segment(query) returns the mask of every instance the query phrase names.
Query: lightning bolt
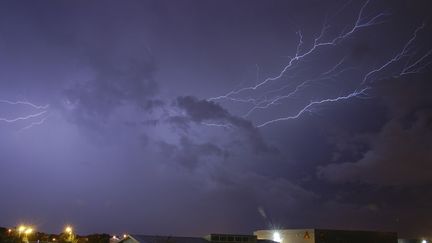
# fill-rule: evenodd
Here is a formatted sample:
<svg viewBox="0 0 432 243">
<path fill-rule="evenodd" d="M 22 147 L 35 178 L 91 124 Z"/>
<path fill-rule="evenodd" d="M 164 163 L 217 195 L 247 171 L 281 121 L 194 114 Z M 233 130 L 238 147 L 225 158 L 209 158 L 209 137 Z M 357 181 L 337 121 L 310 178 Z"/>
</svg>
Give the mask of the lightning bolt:
<svg viewBox="0 0 432 243">
<path fill-rule="evenodd" d="M 303 45 L 303 36 L 301 31 L 296 32 L 299 36 L 299 41 L 297 45 L 296 52 L 295 56 L 290 58 L 287 65 L 285 65 L 281 71 L 275 76 L 267 78 L 257 84 L 253 86 L 246 87 L 231 91 L 224 95 L 210 98 L 209 97 L 208 101 L 214 101 L 218 100 L 225 99 L 236 101 L 231 96 L 239 94 L 245 91 L 251 91 L 256 90 L 272 81 L 275 81 L 281 79 L 287 71 L 291 70 L 293 66 L 308 56 L 312 54 L 318 49 L 327 46 L 334 46 L 343 40 L 349 37 L 358 31 L 359 29 L 375 25 L 382 23 L 381 19 L 389 14 L 384 13 L 380 13 L 366 20 L 363 16 L 364 9 L 366 8 L 370 1 L 368 0 L 363 4 L 358 13 L 356 21 L 354 25 L 347 31 L 340 34 L 329 41 L 322 41 L 322 40 L 330 26 L 325 23 L 324 24 L 319 35 L 315 38 L 312 46 L 306 51 L 301 54 L 301 48 Z"/>
<path fill-rule="evenodd" d="M 35 109 L 48 109 L 49 105 L 39 106 L 34 104 L 27 101 L 13 101 L 0 99 L 0 103 L 4 103 L 12 105 L 26 105 L 31 107 Z"/>
<path fill-rule="evenodd" d="M 263 123 L 259 125 L 256 126 L 260 128 L 276 122 L 289 120 L 299 118 L 303 113 L 307 112 L 311 112 L 311 108 L 316 105 L 321 104 L 334 102 L 338 102 L 338 101 L 350 99 L 356 97 L 365 97 L 366 93 L 365 92 L 371 87 L 367 87 L 357 91 L 357 90 L 347 95 L 338 97 L 332 98 L 323 99 L 318 101 L 313 101 L 308 104 L 301 109 L 298 113 L 292 116 L 283 117 L 271 120 Z"/>
<path fill-rule="evenodd" d="M 418 33 L 420 31 L 424 29 L 425 25 L 425 23 L 422 24 L 422 25 L 416 28 L 412 36 L 406 43 L 403 47 L 401 51 L 399 52 L 392 58 L 386 62 L 381 66 L 377 68 L 372 70 L 365 75 L 363 79 L 362 84 L 364 84 L 375 74 L 380 72 L 394 64 L 398 62 L 405 57 L 410 56 L 413 54 L 409 54 L 409 51 L 412 46 L 413 42 L 417 39 Z M 415 71 L 409 72 L 409 70 L 414 70 L 413 67 L 414 67 L 423 61 L 426 57 L 430 56 L 430 50 L 429 52 L 424 55 L 424 56 L 413 63 L 408 65 L 409 61 L 398 75 L 400 76 L 405 75 L 409 73 L 414 73 L 414 72 L 418 73 L 418 70 L 417 72 Z"/>
<path fill-rule="evenodd" d="M 345 58 L 342 60 L 329 70 L 325 72 L 317 78 L 311 79 L 304 81 L 295 87 L 294 90 L 285 95 L 279 95 L 270 99 L 267 99 L 260 102 L 249 110 L 244 116 L 245 117 L 249 116 L 251 113 L 258 109 L 265 109 L 271 106 L 276 104 L 280 104 L 279 101 L 290 98 L 296 94 L 302 89 L 304 88 L 311 83 L 324 80 L 333 79 L 337 78 L 338 76 L 347 71 L 354 69 L 355 68 L 347 68 L 340 71 L 336 73 L 332 74 L 331 73 L 335 71 L 342 63 Z M 273 90 L 266 93 L 270 93 L 283 90 L 284 89 L 289 87 L 289 85 L 286 85 L 276 90 Z"/>
<path fill-rule="evenodd" d="M 201 124 L 206 126 L 215 127 L 220 127 L 228 129 L 230 129 L 233 127 L 229 124 L 217 123 L 213 123 L 203 122 Z"/>
<path fill-rule="evenodd" d="M 38 125 L 40 125 L 44 123 L 48 117 L 49 109 L 49 105 L 42 105 L 44 106 L 39 105 L 26 101 L 14 101 L 2 99 L 0 99 L 0 103 L 7 104 L 5 105 L 20 106 L 26 106 L 30 108 L 34 111 L 29 114 L 28 114 L 21 116 L 14 117 L 12 118 L 0 117 L 0 122 L 9 123 L 17 123 L 22 124 L 22 122 L 30 122 L 29 124 L 20 129 L 20 131 L 26 130 Z"/>
<path fill-rule="evenodd" d="M 32 127 L 40 125 L 44 123 L 48 117 L 48 115 L 44 117 L 42 117 L 39 121 L 33 122 L 32 122 L 28 125 L 20 129 L 19 132 L 21 132 L 28 129 L 32 128 Z"/>
<path fill-rule="evenodd" d="M 315 106 L 331 103 L 340 102 L 350 99 L 357 98 L 367 98 L 366 92 L 373 87 L 369 84 L 381 80 L 376 76 L 391 68 L 398 66 L 405 61 L 404 65 L 396 71 L 393 68 L 392 74 L 396 77 L 407 75 L 420 73 L 432 64 L 432 49 L 422 54 L 417 53 L 413 51 L 415 42 L 420 34 L 424 29 L 426 25 L 424 22 L 414 30 L 414 32 L 397 53 L 382 64 L 368 71 L 362 73 L 358 68 L 352 67 L 343 67 L 347 58 L 344 57 L 326 71 L 322 72 L 314 77 L 301 81 L 298 76 L 293 73 L 306 57 L 314 54 L 318 49 L 326 47 L 334 47 L 346 39 L 351 37 L 362 28 L 373 26 L 386 22 L 385 17 L 389 15 L 388 13 L 380 13 L 368 18 L 363 17 L 365 9 L 371 1 L 367 0 L 361 6 L 357 14 L 355 22 L 348 30 L 344 30 L 338 35 L 327 41 L 323 41 L 327 31 L 330 27 L 325 19 L 320 32 L 314 39 L 311 47 L 305 51 L 302 51 L 304 44 L 302 31 L 297 31 L 298 41 L 295 51 L 295 54 L 281 70 L 277 75 L 266 78 L 252 86 L 245 87 L 233 90 L 223 95 L 215 97 L 209 98 L 208 101 L 228 100 L 228 101 L 248 103 L 252 105 L 242 117 L 247 117 L 257 110 L 263 110 L 275 105 L 281 105 L 283 100 L 292 98 L 303 90 L 310 88 L 312 83 L 323 83 L 331 80 L 335 81 L 339 80 L 340 76 L 346 72 L 354 70 L 359 71 L 360 77 L 357 87 L 352 88 L 350 92 L 342 96 L 326 97 L 310 101 L 303 106 L 299 107 L 297 112 L 292 115 L 283 116 L 278 118 L 265 121 L 255 126 L 259 128 L 278 122 L 296 119 L 302 116 L 303 114 L 312 112 Z M 289 82 L 281 87 L 268 90 L 273 82 L 283 78 L 289 81 L 295 81 L 298 85 L 293 85 Z M 249 97 L 241 98 L 247 90 Z M 258 92 L 266 86 L 267 91 Z M 342 11 L 350 1 L 339 10 Z M 250 97 L 256 95 L 260 98 Z"/>
</svg>

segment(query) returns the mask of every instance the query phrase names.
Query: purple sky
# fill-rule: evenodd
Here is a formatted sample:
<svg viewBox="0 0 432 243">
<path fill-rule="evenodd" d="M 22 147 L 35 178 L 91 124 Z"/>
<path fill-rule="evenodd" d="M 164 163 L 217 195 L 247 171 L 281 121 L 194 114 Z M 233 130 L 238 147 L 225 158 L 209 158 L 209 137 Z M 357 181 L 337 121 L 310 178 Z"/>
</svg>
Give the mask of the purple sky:
<svg viewBox="0 0 432 243">
<path fill-rule="evenodd" d="M 73 224 L 81 234 L 96 232 L 119 233 L 125 232 L 198 236 L 210 233 L 250 233 L 256 229 L 310 227 L 396 231 L 403 237 L 432 236 L 432 95 L 432 51 L 432 22 L 428 22 L 432 5 L 426 0 L 382 0 L 362 1 L 276 0 L 92 1 L 18 0 L 0 2 L 0 226 L 12 226 L 22 223 L 34 224 L 41 231 L 60 232 L 65 224 Z"/>
</svg>

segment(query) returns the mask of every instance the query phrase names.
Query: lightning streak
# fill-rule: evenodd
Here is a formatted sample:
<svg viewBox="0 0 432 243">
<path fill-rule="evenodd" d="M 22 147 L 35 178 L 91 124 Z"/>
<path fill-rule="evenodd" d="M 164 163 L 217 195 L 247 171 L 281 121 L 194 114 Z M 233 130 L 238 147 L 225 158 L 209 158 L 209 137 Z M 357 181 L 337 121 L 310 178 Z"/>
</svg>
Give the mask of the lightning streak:
<svg viewBox="0 0 432 243">
<path fill-rule="evenodd" d="M 373 76 L 373 75 L 382 71 L 386 68 L 387 68 L 393 64 L 398 62 L 403 58 L 409 55 L 409 50 L 412 45 L 412 44 L 416 39 L 418 35 L 418 32 L 422 30 L 425 26 L 424 22 L 422 25 L 416 28 L 413 35 L 407 42 L 403 47 L 401 51 L 388 61 L 386 62 L 381 66 L 377 68 L 372 70 L 365 75 L 363 79 L 362 84 L 366 84 L 369 78 Z M 400 74 L 400 75 L 407 74 L 406 71 L 410 69 L 422 61 L 422 58 L 418 60 L 413 64 L 409 66 L 404 68 Z"/>
<path fill-rule="evenodd" d="M 334 98 L 329 98 L 317 101 L 313 101 L 308 104 L 303 108 L 296 114 L 292 116 L 283 117 L 268 121 L 261 124 L 256 127 L 260 127 L 259 128 L 279 121 L 283 121 L 288 120 L 295 119 L 299 117 L 304 113 L 307 112 L 311 112 L 310 108 L 311 108 L 316 105 L 325 103 L 338 102 L 338 101 L 350 99 L 356 97 L 365 97 L 365 91 L 369 89 L 369 86 L 358 91 L 357 90 L 345 96 L 341 96 Z"/>
<path fill-rule="evenodd" d="M 11 105 L 26 105 L 31 107 L 35 109 L 48 109 L 49 105 L 39 106 L 34 104 L 27 101 L 16 101 L 4 100 L 0 99 L 0 103 L 3 103 Z"/>
<path fill-rule="evenodd" d="M 48 117 L 49 109 L 49 105 L 42 105 L 44 106 L 39 105 L 26 101 L 14 101 L 2 99 L 1 98 L 0 103 L 2 103 L 7 105 L 18 106 L 26 106 L 34 110 L 36 110 L 35 111 L 28 114 L 11 118 L 1 117 L 0 118 L 0 122 L 11 123 L 18 123 L 22 124 L 22 122 L 30 122 L 30 124 L 26 125 L 22 128 L 21 127 L 20 131 L 29 129 L 37 125 L 40 125 L 44 123 Z"/>
<path fill-rule="evenodd" d="M 19 130 L 20 131 L 22 131 L 32 128 L 32 127 L 40 125 L 44 123 L 48 117 L 49 116 L 46 116 L 44 117 L 38 121 L 34 122 L 33 122 L 27 126 L 24 127 Z"/>
<path fill-rule="evenodd" d="M 9 118 L 4 118 L 0 117 L 0 121 L 2 121 L 8 123 L 14 123 L 20 121 L 22 121 L 30 119 L 39 117 L 45 114 L 48 111 L 43 111 L 33 114 L 31 114 L 26 116 L 22 116 L 14 118 L 8 119 Z"/>
<path fill-rule="evenodd" d="M 340 68 L 345 64 L 346 57 L 342 58 L 339 62 L 335 64 L 328 70 L 314 77 L 299 82 L 298 77 L 291 72 L 307 57 L 315 53 L 319 48 L 328 47 L 334 47 L 357 32 L 359 29 L 383 23 L 388 13 L 380 13 L 368 18 L 363 17 L 365 10 L 371 0 L 366 0 L 359 10 L 354 24 L 346 30 L 342 30 L 340 34 L 327 41 L 323 41 L 327 31 L 330 27 L 326 20 L 323 25 L 319 34 L 314 39 L 310 48 L 302 52 L 302 47 L 304 46 L 303 35 L 301 31 L 296 32 L 299 38 L 294 57 L 290 57 L 288 62 L 277 75 L 267 78 L 253 86 L 245 87 L 231 91 L 224 95 L 207 99 L 210 101 L 227 100 L 252 104 L 243 117 L 247 117 L 259 109 L 266 109 L 274 105 L 280 105 L 282 100 L 291 98 L 302 90 L 311 87 L 311 83 L 316 82 L 323 83 L 330 80 L 337 81 L 343 73 L 357 68 L 351 67 Z M 379 80 L 377 77 L 379 73 L 383 72 L 393 66 L 399 66 L 405 60 L 405 65 L 396 72 L 393 68 L 393 73 L 397 73 L 396 77 L 400 77 L 406 75 L 419 73 L 431 65 L 432 49 L 423 54 L 413 53 L 414 45 L 421 31 L 425 29 L 426 23 L 424 23 L 415 29 L 411 36 L 402 47 L 400 51 L 379 66 L 360 74 L 359 83 L 356 88 L 352 88 L 350 93 L 342 96 L 325 97 L 317 100 L 310 101 L 303 106 L 298 108 L 294 115 L 284 116 L 266 121 L 256 126 L 263 127 L 277 122 L 296 119 L 309 112 L 316 106 L 328 103 L 333 103 L 355 98 L 367 98 L 366 91 L 372 88 L 369 84 Z M 281 87 L 268 90 L 272 82 L 283 78 L 290 81 L 294 80 L 297 85 L 287 84 L 281 86 Z M 254 94 L 261 98 L 241 98 L 245 91 L 261 92 Z M 267 91 L 260 91 L 265 86 Z M 341 9 L 344 9 L 350 1 Z"/>
<path fill-rule="evenodd" d="M 201 124 L 206 126 L 215 127 L 222 127 L 227 129 L 231 129 L 233 127 L 229 124 L 215 123 L 202 122 Z"/>
<path fill-rule="evenodd" d="M 343 73 L 350 70 L 355 69 L 353 68 L 347 68 L 340 71 L 334 74 L 330 74 L 333 72 L 342 64 L 344 59 L 342 59 L 342 60 L 329 70 L 325 72 L 318 77 L 313 79 L 309 79 L 303 82 L 296 86 L 294 90 L 285 95 L 280 95 L 275 97 L 271 99 L 267 99 L 260 102 L 249 110 L 244 116 L 245 117 L 249 116 L 251 113 L 258 109 L 265 109 L 273 105 L 278 104 L 280 104 L 278 102 L 284 99 L 290 98 L 296 94 L 302 89 L 304 88 L 311 83 L 314 82 L 325 80 L 335 79 L 336 78 Z M 282 86 L 284 87 L 278 89 L 277 91 L 283 90 L 284 89 L 288 87 L 289 86 Z M 269 92 L 273 92 L 275 91 L 271 91 Z"/>
<path fill-rule="evenodd" d="M 368 20 L 364 21 L 363 14 L 364 10 L 370 1 L 369 0 L 364 3 L 360 9 L 355 23 L 350 30 L 335 37 L 329 41 L 322 41 L 322 40 L 326 33 L 326 30 L 331 26 L 324 24 L 320 33 L 314 40 L 312 47 L 311 47 L 301 55 L 301 48 L 303 45 L 303 36 L 301 31 L 296 32 L 299 36 L 299 41 L 296 50 L 295 56 L 290 58 L 287 65 L 275 76 L 267 78 L 255 85 L 231 91 L 224 95 L 216 97 L 209 98 L 208 101 L 214 101 L 222 99 L 227 99 L 231 100 L 233 95 L 236 95 L 249 90 L 255 90 L 263 86 L 272 81 L 280 80 L 288 70 L 289 71 L 295 64 L 299 62 L 303 59 L 312 54 L 318 49 L 322 47 L 328 46 L 332 46 L 336 45 L 341 41 L 349 37 L 362 28 L 371 26 L 382 23 L 381 18 L 386 16 L 389 14 L 383 13 L 377 14 Z"/>
<path fill-rule="evenodd" d="M 288 116 L 275 119 L 267 121 L 257 126 L 258 127 L 263 127 L 270 124 L 280 121 L 295 119 L 300 117 L 303 113 L 312 111 L 309 109 L 316 105 L 327 103 L 336 102 L 353 98 L 364 98 L 365 92 L 372 87 L 365 87 L 358 91 L 356 90 L 349 94 L 345 96 L 341 96 L 333 98 L 328 98 L 317 101 L 313 101 L 308 104 L 302 108 L 299 112 L 292 116 Z M 424 28 L 425 23 L 417 28 L 412 36 L 405 44 L 400 52 L 388 61 L 383 65 L 367 73 L 363 78 L 362 85 L 374 74 L 380 72 L 386 68 L 408 56 L 412 57 L 413 55 L 408 53 L 413 43 L 416 39 L 418 35 L 418 32 Z M 418 58 L 410 63 L 409 61 L 399 73 L 399 77 L 405 75 L 419 73 L 423 69 L 429 66 L 432 62 L 424 63 L 424 61 L 432 55 L 432 49 L 423 55 Z M 253 108 L 266 108 L 270 105 L 280 100 L 288 97 L 297 92 L 300 88 L 304 86 L 306 81 L 296 87 L 296 89 L 287 95 L 277 97 L 271 102 L 266 105 L 261 107 L 257 106 Z M 341 62 L 336 64 L 335 68 L 331 69 L 332 71 L 339 66 Z"/>
</svg>

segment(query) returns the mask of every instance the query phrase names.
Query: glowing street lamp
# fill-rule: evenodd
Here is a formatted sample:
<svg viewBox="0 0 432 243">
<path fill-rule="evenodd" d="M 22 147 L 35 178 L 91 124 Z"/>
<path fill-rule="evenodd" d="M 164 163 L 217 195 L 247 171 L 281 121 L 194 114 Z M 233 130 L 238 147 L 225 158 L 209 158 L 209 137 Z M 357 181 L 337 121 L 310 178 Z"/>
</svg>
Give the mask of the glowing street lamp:
<svg viewBox="0 0 432 243">
<path fill-rule="evenodd" d="M 20 234 L 21 237 L 21 233 L 25 234 L 22 236 L 22 241 L 27 243 L 29 242 L 28 238 L 28 234 L 29 235 L 34 232 L 33 228 L 22 225 L 22 226 L 19 227 L 18 230 Z"/>
<path fill-rule="evenodd" d="M 26 228 L 24 232 L 26 236 L 27 235 L 28 235 L 32 233 L 33 231 L 33 229 L 31 228 Z"/>
<path fill-rule="evenodd" d="M 279 232 L 274 232 L 273 235 L 273 241 L 280 243 L 282 243 L 283 240 Z"/>
<path fill-rule="evenodd" d="M 74 242 L 76 241 L 75 237 L 76 239 L 75 233 L 74 235 L 73 228 L 69 225 L 67 225 L 64 230 L 64 232 L 66 235 L 66 241 L 69 242 Z"/>
<path fill-rule="evenodd" d="M 66 226 L 64 231 L 66 232 L 64 233 L 72 234 L 73 230 L 71 226 Z"/>
<path fill-rule="evenodd" d="M 21 224 L 18 228 L 18 230 L 19 234 L 24 233 L 25 229 L 26 231 L 26 226 L 22 225 Z"/>
</svg>

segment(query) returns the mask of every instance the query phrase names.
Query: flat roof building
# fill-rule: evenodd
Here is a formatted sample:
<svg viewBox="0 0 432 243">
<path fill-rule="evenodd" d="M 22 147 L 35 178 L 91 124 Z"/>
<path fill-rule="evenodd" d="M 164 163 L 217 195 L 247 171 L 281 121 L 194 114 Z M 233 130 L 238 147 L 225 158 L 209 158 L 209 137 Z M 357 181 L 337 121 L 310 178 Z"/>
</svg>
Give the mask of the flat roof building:
<svg viewBox="0 0 432 243">
<path fill-rule="evenodd" d="M 276 243 L 276 242 L 265 240 L 258 240 L 255 235 L 245 235 L 223 234 L 212 234 L 202 237 L 189 237 L 167 236 L 162 236 L 140 235 L 133 234 L 129 235 L 122 239 L 117 241 L 113 241 L 111 242 L 128 243 Z"/>
<path fill-rule="evenodd" d="M 128 235 L 124 238 L 117 242 L 122 243 L 208 243 L 204 238 L 196 237 L 190 237 L 168 236 L 159 236 L 147 235 L 143 235 L 131 234 L 133 235 Z"/>
<path fill-rule="evenodd" d="M 432 241 L 429 239 L 424 238 L 422 239 L 398 239 L 398 243 L 429 243 Z"/>
<path fill-rule="evenodd" d="M 292 229 L 270 230 L 259 230 L 254 232 L 258 240 L 272 240 L 281 243 L 398 243 L 397 233 L 391 232 L 364 231 L 342 230 L 338 230 L 318 229 L 310 228 L 308 229 Z"/>
</svg>

